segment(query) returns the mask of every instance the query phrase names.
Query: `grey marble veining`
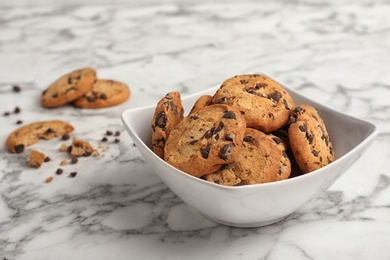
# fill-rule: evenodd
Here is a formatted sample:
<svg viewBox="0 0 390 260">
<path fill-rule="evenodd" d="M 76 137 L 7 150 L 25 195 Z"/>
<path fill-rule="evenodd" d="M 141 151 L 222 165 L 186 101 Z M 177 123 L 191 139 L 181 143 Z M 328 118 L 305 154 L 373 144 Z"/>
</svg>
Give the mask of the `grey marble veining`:
<svg viewBox="0 0 390 260">
<path fill-rule="evenodd" d="M 108 5 L 49 5 L 33 7 L 1 7 L 0 12 L 0 137 L 3 143 L 0 147 L 0 259 L 284 259 L 389 259 L 390 253 L 387 240 L 390 236 L 390 100 L 390 16 L 390 4 L 386 1 L 335 1 L 327 2 L 305 1 L 265 1 L 217 3 L 176 1 L 171 3 L 159 3 Z M 276 224 L 260 228 L 242 229 L 221 226 L 205 218 L 181 201 L 156 177 L 124 130 L 120 120 L 120 113 L 126 109 L 156 103 L 167 91 L 178 90 L 185 96 L 218 84 L 232 75 L 258 71 L 267 72 L 319 102 L 352 115 L 372 121 L 379 126 L 380 133 L 373 145 L 335 184 L 308 205 Z M 119 144 L 110 137 L 102 156 L 83 158 L 75 165 L 66 165 L 64 174 L 56 176 L 55 172 L 65 155 L 58 152 L 61 141 L 55 140 L 37 143 L 34 147 L 51 155 L 52 160 L 38 170 L 27 167 L 27 153 L 20 155 L 9 154 L 5 146 L 6 137 L 17 127 L 16 120 L 22 120 L 23 124 L 50 119 L 63 119 L 76 127 L 74 135 L 97 146 L 107 130 L 120 131 Z M 83 110 L 68 106 L 52 109 L 41 108 L 39 101 L 42 91 L 62 73 L 85 66 L 94 66 L 100 78 L 110 78 L 130 84 L 132 98 L 122 105 L 100 110 Z M 12 91 L 12 85 L 19 85 L 23 90 L 18 94 Z M 43 183 L 48 176 L 54 177 L 52 183 Z M 71 171 L 79 172 L 75 178 L 68 177 Z M 17 105 L 22 110 L 19 114 L 12 113 Z"/>
</svg>

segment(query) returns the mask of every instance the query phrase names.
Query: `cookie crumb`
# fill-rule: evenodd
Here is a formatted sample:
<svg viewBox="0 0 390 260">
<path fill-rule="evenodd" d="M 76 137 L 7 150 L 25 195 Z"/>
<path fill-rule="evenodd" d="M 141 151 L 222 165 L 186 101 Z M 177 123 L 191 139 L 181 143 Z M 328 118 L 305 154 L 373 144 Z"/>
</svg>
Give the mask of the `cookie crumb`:
<svg viewBox="0 0 390 260">
<path fill-rule="evenodd" d="M 60 164 L 62 166 L 64 166 L 68 164 L 69 163 L 65 160 L 62 160 Z"/>
<path fill-rule="evenodd" d="M 93 157 L 98 157 L 100 154 L 96 149 L 92 154 Z"/>
<path fill-rule="evenodd" d="M 52 182 L 53 178 L 54 177 L 49 177 L 45 179 L 45 183 L 49 183 Z"/>
<path fill-rule="evenodd" d="M 81 140 L 79 140 L 76 138 L 74 138 L 71 147 L 70 145 L 70 150 L 68 147 L 68 151 L 71 155 L 79 157 L 80 156 L 90 156 L 93 152 L 95 149 L 91 146 L 89 142 Z"/>
<path fill-rule="evenodd" d="M 60 148 L 61 153 L 62 152 L 66 152 L 67 150 L 67 146 L 64 144 L 62 144 Z"/>
</svg>

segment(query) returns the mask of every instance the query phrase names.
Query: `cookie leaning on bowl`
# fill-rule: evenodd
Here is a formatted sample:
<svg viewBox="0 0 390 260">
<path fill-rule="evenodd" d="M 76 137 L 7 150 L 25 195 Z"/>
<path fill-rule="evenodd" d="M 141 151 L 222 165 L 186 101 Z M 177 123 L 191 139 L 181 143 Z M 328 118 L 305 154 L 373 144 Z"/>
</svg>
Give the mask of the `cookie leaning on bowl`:
<svg viewBox="0 0 390 260">
<path fill-rule="evenodd" d="M 290 122 L 291 124 L 288 130 L 288 135 L 292 152 L 299 167 L 304 174 L 315 170 L 327 165 L 335 160 L 335 156 L 333 146 L 325 125 L 322 119 L 314 107 L 307 105 L 300 105 L 292 109 Z"/>
<path fill-rule="evenodd" d="M 80 97 L 90 90 L 96 80 L 96 71 L 91 68 L 85 68 L 73 71 L 64 75 L 59 78 L 48 87 L 43 93 L 41 98 L 41 102 L 42 106 L 49 108 L 57 107 L 73 101 L 74 100 Z"/>
</svg>

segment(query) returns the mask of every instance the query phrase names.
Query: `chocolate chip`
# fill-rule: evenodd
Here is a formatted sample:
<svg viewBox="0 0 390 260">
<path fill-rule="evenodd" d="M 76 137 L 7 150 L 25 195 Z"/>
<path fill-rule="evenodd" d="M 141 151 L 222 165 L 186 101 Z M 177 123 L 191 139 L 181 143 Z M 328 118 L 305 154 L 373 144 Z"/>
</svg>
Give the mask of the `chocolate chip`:
<svg viewBox="0 0 390 260">
<path fill-rule="evenodd" d="M 71 177 L 75 177 L 77 174 L 77 172 L 71 172 L 70 175 Z"/>
<path fill-rule="evenodd" d="M 211 137 L 214 130 L 214 126 L 213 128 L 205 132 L 207 133 L 204 134 L 204 138 L 210 139 L 209 138 Z"/>
<path fill-rule="evenodd" d="M 25 147 L 24 144 L 18 144 L 20 145 L 16 145 L 15 144 L 14 149 L 16 153 L 22 153 L 23 152 Z"/>
<path fill-rule="evenodd" d="M 273 139 L 276 144 L 279 144 L 283 142 L 280 138 L 276 137 L 273 138 Z"/>
<path fill-rule="evenodd" d="M 45 134 L 48 134 L 55 133 L 55 131 L 53 129 L 49 128 L 45 131 L 44 135 Z"/>
<path fill-rule="evenodd" d="M 306 124 L 302 124 L 304 125 L 301 125 L 298 127 L 301 132 L 306 132 L 307 131 L 307 127 Z"/>
<path fill-rule="evenodd" d="M 17 119 L 16 124 L 22 124 L 24 122 L 22 120 L 18 120 Z"/>
<path fill-rule="evenodd" d="M 205 146 L 207 147 L 201 148 L 201 153 L 203 158 L 206 159 L 208 158 L 211 147 L 210 143 L 209 145 Z"/>
<path fill-rule="evenodd" d="M 14 112 L 15 113 L 20 113 L 21 111 L 22 110 L 18 107 L 15 107 Z"/>
<path fill-rule="evenodd" d="M 276 91 L 274 92 L 270 94 L 269 94 L 268 98 L 272 99 L 274 102 L 278 102 L 281 97 L 282 99 L 282 94 L 280 92 Z"/>
<path fill-rule="evenodd" d="M 96 101 L 96 97 L 92 96 L 87 96 L 86 98 L 88 102 L 92 102 Z"/>
<path fill-rule="evenodd" d="M 188 143 L 192 145 L 193 145 L 199 141 L 197 140 L 193 140 Z"/>
<path fill-rule="evenodd" d="M 250 136 L 245 136 L 243 139 L 244 142 L 250 142 L 254 139 Z"/>
<path fill-rule="evenodd" d="M 52 96 L 53 98 L 57 98 L 58 97 L 58 93 L 54 93 Z"/>
<path fill-rule="evenodd" d="M 233 119 L 237 118 L 236 117 L 235 113 L 231 111 L 225 111 L 223 116 L 222 118 Z"/>
<path fill-rule="evenodd" d="M 215 134 L 218 133 L 223 129 L 224 125 L 224 124 L 221 120 L 219 124 L 216 129 L 212 132 Z"/>
<path fill-rule="evenodd" d="M 298 106 L 299 107 L 295 107 L 293 110 L 293 113 L 296 114 L 301 114 L 305 113 L 305 109 L 302 108 Z"/>
<path fill-rule="evenodd" d="M 219 140 L 219 134 L 216 134 L 214 137 L 215 140 Z"/>
<path fill-rule="evenodd" d="M 61 140 L 65 141 L 70 139 L 70 135 L 68 134 L 64 134 L 63 136 L 62 134 Z"/>
<path fill-rule="evenodd" d="M 243 84 L 247 84 L 249 82 L 246 80 L 240 80 L 240 83 Z"/>
<path fill-rule="evenodd" d="M 76 157 L 72 157 L 71 159 L 71 163 L 74 164 L 75 164 L 79 161 L 78 160 Z"/>
<path fill-rule="evenodd" d="M 226 160 L 230 157 L 229 156 L 233 151 L 235 146 L 232 144 L 228 144 L 224 145 L 221 149 L 219 153 L 219 155 L 221 159 Z"/>
<path fill-rule="evenodd" d="M 101 99 L 106 100 L 107 99 L 107 95 L 104 93 L 103 92 L 100 96 Z"/>
<path fill-rule="evenodd" d="M 5 116 L 9 116 L 11 114 L 8 112 L 4 112 L 3 115 Z"/>
<path fill-rule="evenodd" d="M 161 128 L 165 128 L 166 125 L 168 121 L 168 119 L 165 113 L 163 111 L 161 112 L 157 115 L 155 122 L 155 125 Z"/>
<path fill-rule="evenodd" d="M 283 98 L 283 102 L 284 104 L 286 109 L 289 110 L 290 110 L 290 108 L 287 101 L 284 99 Z"/>
<path fill-rule="evenodd" d="M 52 159 L 50 157 L 46 156 L 44 160 L 44 162 L 48 162 Z"/>
<path fill-rule="evenodd" d="M 100 140 L 103 142 L 105 142 L 109 140 L 105 137 L 104 137 Z"/>
<path fill-rule="evenodd" d="M 260 83 L 256 84 L 255 87 L 256 89 L 265 88 L 266 84 Z"/>
<path fill-rule="evenodd" d="M 316 157 L 318 157 L 318 152 L 314 150 L 312 150 L 311 153 Z"/>
<path fill-rule="evenodd" d="M 68 146 L 67 148 L 67 152 L 70 153 L 71 153 L 72 149 L 72 146 Z"/>
<path fill-rule="evenodd" d="M 296 123 L 297 119 L 295 115 L 292 115 L 289 120 L 289 124 L 291 124 Z"/>
<path fill-rule="evenodd" d="M 196 116 L 190 116 L 189 118 L 192 120 L 196 120 L 200 117 Z"/>
<path fill-rule="evenodd" d="M 21 92 L 21 88 L 19 86 L 15 85 L 13 86 L 13 90 L 16 94 L 17 93 Z"/>
<path fill-rule="evenodd" d="M 283 153 L 282 153 L 285 158 L 288 159 L 289 159 L 289 158 L 287 153 L 283 151 Z"/>
<path fill-rule="evenodd" d="M 309 144 L 312 144 L 313 139 L 314 139 L 313 135 L 307 132 L 306 135 L 307 141 L 308 139 Z"/>
<path fill-rule="evenodd" d="M 73 86 L 73 87 L 68 88 L 65 92 L 66 93 L 70 92 L 71 91 L 77 91 L 78 89 L 77 88 Z"/>
<path fill-rule="evenodd" d="M 72 77 L 70 76 L 68 76 L 67 80 L 68 84 L 71 84 L 72 82 Z"/>
<path fill-rule="evenodd" d="M 114 141 L 114 143 L 119 143 L 120 141 L 120 139 L 116 138 Z"/>
<path fill-rule="evenodd" d="M 45 93 L 48 91 L 46 90 L 45 90 L 42 92 L 42 96 L 46 94 Z"/>
<path fill-rule="evenodd" d="M 110 136 L 114 133 L 112 131 L 108 130 L 106 131 L 106 135 Z"/>
<path fill-rule="evenodd" d="M 60 168 L 59 167 L 56 171 L 56 174 L 59 175 L 63 173 L 63 170 Z"/>
<path fill-rule="evenodd" d="M 233 141 L 234 135 L 232 134 L 226 134 L 224 137 L 225 140 L 228 141 L 233 142 L 234 140 Z"/>
<path fill-rule="evenodd" d="M 118 131 L 116 131 L 114 135 L 116 136 L 120 136 L 121 133 Z"/>
</svg>

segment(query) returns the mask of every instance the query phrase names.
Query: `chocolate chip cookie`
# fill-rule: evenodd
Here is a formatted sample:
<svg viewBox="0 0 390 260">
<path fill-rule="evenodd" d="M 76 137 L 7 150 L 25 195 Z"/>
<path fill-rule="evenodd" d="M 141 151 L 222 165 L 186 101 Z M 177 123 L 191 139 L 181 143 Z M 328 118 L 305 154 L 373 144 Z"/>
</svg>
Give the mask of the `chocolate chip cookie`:
<svg viewBox="0 0 390 260">
<path fill-rule="evenodd" d="M 9 150 L 13 153 L 22 153 L 26 147 L 35 143 L 40 139 L 44 139 L 46 140 L 72 132 L 74 130 L 73 126 L 63 121 L 57 120 L 48 121 L 32 123 L 19 128 L 10 134 L 7 139 L 6 143 Z"/>
<path fill-rule="evenodd" d="M 244 136 L 242 140 L 243 145 L 237 159 L 232 163 L 221 166 L 217 171 L 202 177 L 205 180 L 215 183 L 228 186 L 235 186 L 257 184 L 287 179 L 291 171 L 291 167 L 289 159 L 285 151 L 285 146 L 280 138 L 272 135 L 268 135 L 258 130 L 251 128 L 247 128 Z"/>
<path fill-rule="evenodd" d="M 90 90 L 96 80 L 96 73 L 94 69 L 90 68 L 84 68 L 82 69 L 76 70 L 64 75 L 59 78 L 46 89 L 43 93 L 41 99 L 41 104 L 45 107 L 49 108 L 56 107 L 63 105 L 72 101 L 80 97 Z"/>
<path fill-rule="evenodd" d="M 164 149 L 167 138 L 173 128 L 183 119 L 184 115 L 184 110 L 182 104 L 181 97 L 179 92 L 170 92 L 158 102 L 155 111 L 151 124 L 152 130 L 152 142 L 153 150 L 159 157 L 164 158 Z"/>
<path fill-rule="evenodd" d="M 299 167 L 304 174 L 320 168 L 334 161 L 335 159 L 335 154 L 331 140 L 324 123 L 322 119 L 314 107 L 307 105 L 301 105 L 293 108 L 292 110 L 290 122 L 291 124 L 288 131 L 289 140 L 293 154 Z"/>
<path fill-rule="evenodd" d="M 268 133 L 282 127 L 288 122 L 290 114 L 290 110 L 294 105 L 294 101 L 287 91 L 280 85 L 266 76 L 254 74 L 246 74 L 233 77 L 224 81 L 213 97 L 213 103 L 226 104 L 237 108 L 245 118 L 248 127 L 252 127 Z"/>
<path fill-rule="evenodd" d="M 90 90 L 82 96 L 74 101 L 73 100 L 73 104 L 77 107 L 84 108 L 103 108 L 117 105 L 122 103 L 126 101 L 130 96 L 130 92 L 129 87 L 125 84 L 117 81 L 111 80 L 98 79 L 93 85 L 91 90 Z"/>
<path fill-rule="evenodd" d="M 214 172 L 224 164 L 232 163 L 239 154 L 241 149 L 243 136 L 245 132 L 246 126 L 245 120 L 237 109 L 223 104 L 215 104 L 207 106 L 196 112 L 185 117 L 171 132 L 167 140 L 164 151 L 164 159 L 173 166 L 183 171 L 196 177 L 200 177 L 206 174 Z"/>
</svg>

